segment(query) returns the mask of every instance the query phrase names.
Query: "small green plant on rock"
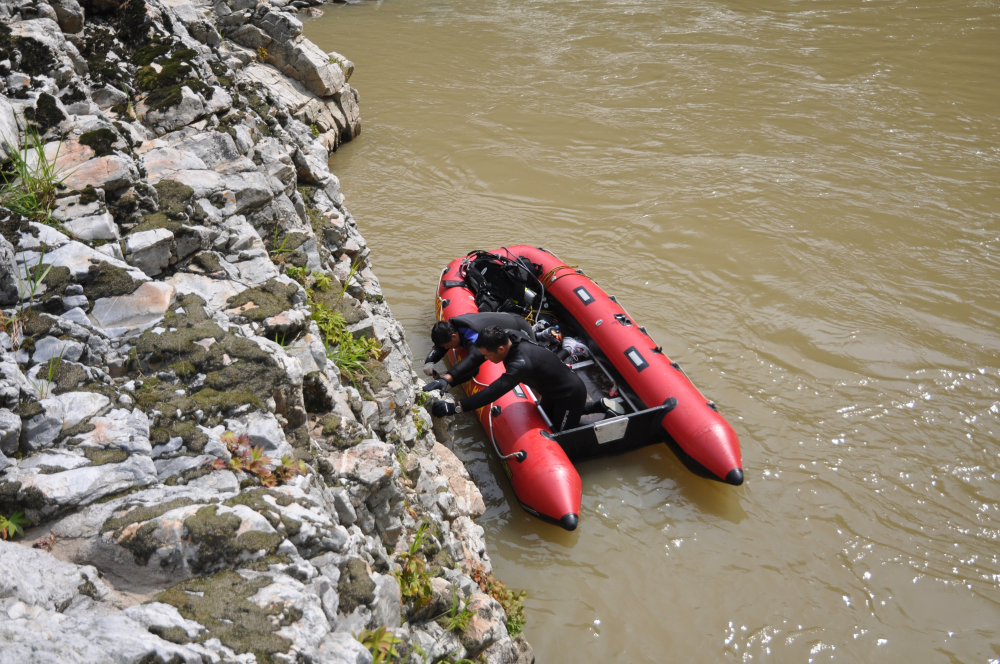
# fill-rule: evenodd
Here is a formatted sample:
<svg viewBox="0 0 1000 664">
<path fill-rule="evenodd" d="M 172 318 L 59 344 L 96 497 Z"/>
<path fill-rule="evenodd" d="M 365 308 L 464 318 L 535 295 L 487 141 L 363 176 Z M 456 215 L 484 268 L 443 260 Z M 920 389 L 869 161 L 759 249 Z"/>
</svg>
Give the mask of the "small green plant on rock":
<svg viewBox="0 0 1000 664">
<path fill-rule="evenodd" d="M 312 275 L 314 282 L 314 287 L 318 290 L 325 292 L 329 289 L 332 283 L 330 276 L 323 272 L 312 271 Z"/>
<path fill-rule="evenodd" d="M 33 309 L 35 296 L 46 277 L 52 268 L 51 264 L 43 270 L 43 262 L 45 254 L 45 249 L 43 245 L 33 275 L 26 266 L 27 285 L 21 278 L 20 272 L 17 273 L 21 294 L 21 298 L 26 290 L 29 296 L 29 302 L 28 309 Z"/>
<path fill-rule="evenodd" d="M 332 311 L 322 303 L 313 301 L 310 297 L 310 305 L 312 309 L 312 319 L 316 322 L 324 340 L 327 357 L 356 385 L 360 375 L 373 376 L 368 366 L 370 362 L 383 359 L 383 349 L 376 339 L 363 337 L 356 339 L 352 333 L 346 329 L 346 321 L 339 312 Z"/>
<path fill-rule="evenodd" d="M 400 585 L 403 601 L 413 601 L 415 609 L 422 607 L 430 602 L 433 594 L 431 583 L 431 576 L 428 571 L 426 563 L 419 552 L 426 536 L 427 522 L 421 524 L 415 535 L 414 540 L 409 549 L 398 555 L 399 570 L 393 573 L 396 577 Z"/>
<path fill-rule="evenodd" d="M 443 615 L 437 619 L 438 624 L 446 630 L 461 634 L 467 629 L 474 613 L 468 609 L 468 599 L 463 603 L 459 601 L 456 590 L 453 586 L 453 602 L 451 608 Z"/>
<path fill-rule="evenodd" d="M 46 378 L 39 381 L 36 385 L 42 399 L 47 398 L 52 388 L 53 383 L 63 356 L 63 352 L 60 352 L 59 356 L 51 358 L 48 361 Z"/>
<path fill-rule="evenodd" d="M 514 636 L 522 632 L 526 620 L 524 610 L 523 601 L 526 595 L 525 591 L 514 591 L 506 587 L 504 583 L 494 577 L 492 573 L 486 572 L 482 567 L 476 566 L 468 575 L 479 585 L 481 590 L 499 602 L 503 608 L 507 617 L 507 627 L 510 635 Z"/>
<path fill-rule="evenodd" d="M 417 408 L 413 408 L 412 411 L 414 424 L 417 430 L 417 438 L 423 438 L 427 431 L 427 425 L 423 418 L 421 417 Z"/>
<path fill-rule="evenodd" d="M 55 204 L 57 190 L 62 184 L 65 178 L 59 176 L 59 170 L 55 164 L 61 145 L 57 149 L 55 157 L 50 161 L 45 152 L 45 147 L 36 130 L 32 129 L 28 134 L 23 150 L 17 148 L 5 138 L 6 150 L 10 156 L 10 172 L 0 172 L 3 182 L 3 188 L 0 194 L 0 204 L 20 215 L 43 223 L 55 224 L 50 212 Z"/>
<path fill-rule="evenodd" d="M 287 275 L 302 285 L 307 287 L 310 274 L 308 267 L 290 267 L 285 270 Z"/>
<path fill-rule="evenodd" d="M 402 642 L 402 639 L 398 638 L 384 625 L 373 631 L 365 629 L 359 634 L 351 634 L 366 648 L 373 654 L 372 664 L 388 664 L 393 661 L 393 657 L 400 657 L 394 645 Z"/>
<path fill-rule="evenodd" d="M 341 300 L 347 291 L 353 277 L 354 278 L 359 270 L 361 260 L 360 257 L 353 261 L 347 277 L 344 282 L 340 295 Z"/>
<path fill-rule="evenodd" d="M 12 348 L 15 351 L 19 350 L 24 328 L 24 317 L 19 313 L 15 313 L 9 317 L 0 312 L 0 329 L 8 334 L 11 342 Z"/>
<path fill-rule="evenodd" d="M 279 246 L 278 237 L 279 228 L 276 224 L 273 236 L 272 246 L 276 248 L 271 250 L 272 258 L 276 258 L 286 254 L 294 253 L 292 248 L 286 248 L 286 245 L 290 236 L 286 234 Z"/>
<path fill-rule="evenodd" d="M 230 460 L 219 459 L 209 462 L 212 468 L 216 470 L 231 470 L 235 472 L 242 472 L 256 476 L 264 487 L 273 487 L 288 481 L 297 474 L 307 474 L 308 468 L 301 459 L 296 466 L 293 459 L 287 455 L 283 457 L 280 464 L 273 471 L 266 466 L 272 460 L 264 455 L 262 447 L 251 447 L 249 437 L 246 433 L 238 436 L 228 430 L 221 438 L 231 455 Z"/>
<path fill-rule="evenodd" d="M 4 517 L 0 514 L 0 535 L 4 541 L 19 534 L 23 536 L 23 526 L 32 524 L 28 519 L 24 517 L 23 512 L 14 512 L 10 517 Z"/>
</svg>

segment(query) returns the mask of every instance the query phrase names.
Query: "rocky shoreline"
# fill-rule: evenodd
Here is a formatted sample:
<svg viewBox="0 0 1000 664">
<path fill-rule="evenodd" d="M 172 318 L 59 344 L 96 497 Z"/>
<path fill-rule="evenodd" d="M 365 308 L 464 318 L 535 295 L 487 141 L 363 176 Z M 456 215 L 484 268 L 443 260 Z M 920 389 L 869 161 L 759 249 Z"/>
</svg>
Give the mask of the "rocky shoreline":
<svg viewBox="0 0 1000 664">
<path fill-rule="evenodd" d="M 0 650 L 4 662 L 460 662 L 528 664 L 535 659 L 523 636 L 520 597 L 494 578 L 479 525 L 484 500 L 460 460 L 435 435 L 401 327 L 384 302 L 367 246 L 328 165 L 329 154 L 361 133 L 360 94 L 348 84 L 354 65 L 341 54 L 323 52 L 303 36 L 298 11 L 316 11 L 312 0 L 230 0 L 214 3 L 189 0 L 0 0 L 0 159 L 7 163 L 0 216 L 0 562 Z"/>
</svg>

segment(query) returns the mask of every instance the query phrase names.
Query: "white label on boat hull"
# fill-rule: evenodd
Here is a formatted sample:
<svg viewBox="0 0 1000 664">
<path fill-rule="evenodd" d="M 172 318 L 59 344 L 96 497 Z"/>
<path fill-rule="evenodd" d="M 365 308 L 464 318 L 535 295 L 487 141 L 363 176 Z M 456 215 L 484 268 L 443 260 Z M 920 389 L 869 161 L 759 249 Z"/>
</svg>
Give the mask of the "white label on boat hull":
<svg viewBox="0 0 1000 664">
<path fill-rule="evenodd" d="M 594 425 L 594 431 L 598 444 L 605 444 L 619 440 L 625 435 L 629 420 L 628 417 L 620 416 L 607 420 L 601 421 Z"/>
</svg>

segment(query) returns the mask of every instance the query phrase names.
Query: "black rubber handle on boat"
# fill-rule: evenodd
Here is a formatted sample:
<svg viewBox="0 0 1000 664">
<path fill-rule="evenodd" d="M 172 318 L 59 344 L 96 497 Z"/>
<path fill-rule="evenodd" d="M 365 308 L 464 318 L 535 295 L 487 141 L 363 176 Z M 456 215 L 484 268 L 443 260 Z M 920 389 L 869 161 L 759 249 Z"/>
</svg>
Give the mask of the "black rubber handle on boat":
<svg viewBox="0 0 1000 664">
<path fill-rule="evenodd" d="M 524 449 L 519 451 L 508 455 L 501 455 L 500 458 L 505 460 L 508 459 L 513 458 L 520 463 L 524 461 L 527 457 L 527 453 Z"/>
</svg>

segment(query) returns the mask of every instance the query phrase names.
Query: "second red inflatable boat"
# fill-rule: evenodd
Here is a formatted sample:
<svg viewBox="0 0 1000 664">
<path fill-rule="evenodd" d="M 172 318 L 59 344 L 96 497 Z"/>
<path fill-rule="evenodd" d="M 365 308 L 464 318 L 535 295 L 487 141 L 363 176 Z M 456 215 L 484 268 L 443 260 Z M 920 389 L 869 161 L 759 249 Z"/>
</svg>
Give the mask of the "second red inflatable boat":
<svg viewBox="0 0 1000 664">
<path fill-rule="evenodd" d="M 707 400 L 680 369 L 618 303 L 580 270 L 566 264 L 544 249 L 520 245 L 489 252 L 476 251 L 452 261 L 442 272 L 436 296 L 437 318 L 443 320 L 478 311 L 507 311 L 522 315 L 538 329 L 549 329 L 548 338 L 570 337 L 576 341 L 570 367 L 583 378 L 592 399 L 611 398 L 620 403 L 626 415 L 592 421 L 596 416 L 586 416 L 579 427 L 554 434 L 535 396 L 523 383 L 477 413 L 522 506 L 529 513 L 573 531 L 579 523 L 582 484 L 572 461 L 621 453 L 664 441 L 690 470 L 700 475 L 738 486 L 744 481 L 738 437 L 711 401 Z M 502 375 L 503 365 L 486 362 L 464 389 L 471 394 L 480 391 Z M 453 364 L 465 355 L 461 348 L 449 352 L 446 360 Z"/>
</svg>

